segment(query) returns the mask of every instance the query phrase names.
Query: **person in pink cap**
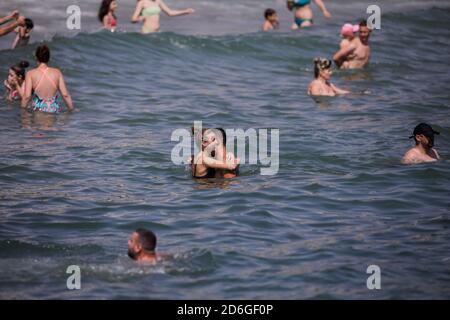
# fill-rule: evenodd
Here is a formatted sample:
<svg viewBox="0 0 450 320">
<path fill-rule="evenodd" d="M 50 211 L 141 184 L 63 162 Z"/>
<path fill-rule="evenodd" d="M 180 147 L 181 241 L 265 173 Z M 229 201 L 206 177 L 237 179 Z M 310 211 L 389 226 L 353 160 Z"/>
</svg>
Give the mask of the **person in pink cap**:
<svg viewBox="0 0 450 320">
<path fill-rule="evenodd" d="M 340 45 L 340 49 L 350 45 L 350 43 L 355 37 L 355 33 L 359 31 L 359 25 L 353 25 L 349 23 L 345 23 L 341 29 L 341 35 L 342 39 Z"/>
<path fill-rule="evenodd" d="M 357 69 L 364 68 L 369 62 L 370 54 L 371 52 L 369 44 L 370 31 L 365 20 L 362 20 L 359 25 L 345 24 L 341 30 L 341 34 L 344 38 L 341 42 L 339 50 L 334 54 L 333 59 L 338 67 L 344 69 Z M 353 34 L 358 31 L 358 38 Z"/>
</svg>

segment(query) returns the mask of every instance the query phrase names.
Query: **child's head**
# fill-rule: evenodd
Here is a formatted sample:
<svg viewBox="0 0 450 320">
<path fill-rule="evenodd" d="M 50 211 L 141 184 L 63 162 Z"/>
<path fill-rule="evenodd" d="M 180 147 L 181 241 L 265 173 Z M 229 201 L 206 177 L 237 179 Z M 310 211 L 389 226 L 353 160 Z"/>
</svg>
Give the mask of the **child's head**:
<svg viewBox="0 0 450 320">
<path fill-rule="evenodd" d="M 34 27 L 34 24 L 32 20 L 28 18 L 26 18 L 25 21 L 25 26 L 27 30 L 27 31 L 31 31 Z"/>
<path fill-rule="evenodd" d="M 351 39 L 354 37 L 354 33 L 359 31 L 359 26 L 357 25 L 353 25 L 349 23 L 347 23 L 343 25 L 341 29 L 341 35 L 342 37 L 347 39 Z"/>
<path fill-rule="evenodd" d="M 269 8 L 265 10 L 264 15 L 265 19 L 271 23 L 278 22 L 278 17 L 277 12 L 273 9 Z"/>
<path fill-rule="evenodd" d="M 15 65 L 10 67 L 8 77 L 8 82 L 14 82 L 12 81 L 17 80 L 20 82 L 24 80 L 25 78 L 25 74 L 26 68 L 30 67 L 29 66 L 29 63 L 26 61 L 21 61 L 21 62 Z"/>
</svg>

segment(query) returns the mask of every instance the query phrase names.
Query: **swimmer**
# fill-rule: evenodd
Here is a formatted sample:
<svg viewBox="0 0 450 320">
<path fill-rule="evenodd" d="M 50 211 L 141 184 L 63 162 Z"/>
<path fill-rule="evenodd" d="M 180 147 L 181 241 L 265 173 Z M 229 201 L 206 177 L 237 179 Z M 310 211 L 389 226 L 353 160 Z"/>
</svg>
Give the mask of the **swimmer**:
<svg viewBox="0 0 450 320">
<path fill-rule="evenodd" d="M 25 26 L 21 26 L 17 27 L 15 31 L 16 31 L 17 34 L 15 39 L 12 45 L 12 49 L 18 48 L 19 47 L 23 47 L 27 45 L 29 41 L 31 32 L 34 27 L 34 24 L 32 20 L 26 17 L 25 22 Z"/>
<path fill-rule="evenodd" d="M 334 54 L 333 59 L 337 66 L 343 69 L 358 69 L 363 68 L 368 65 L 371 51 L 369 44 L 370 30 L 367 25 L 367 22 L 364 20 L 360 22 L 359 27 L 359 37 L 354 37 L 347 42 L 341 43 L 341 48 Z"/>
<path fill-rule="evenodd" d="M 144 262 L 154 264 L 159 261 L 161 257 L 156 251 L 157 240 L 156 236 L 152 231 L 140 228 L 134 231 L 128 241 L 128 256 L 132 259 L 138 262 Z"/>
<path fill-rule="evenodd" d="M 21 104 L 22 108 L 26 108 L 32 96 L 31 110 L 51 113 L 60 113 L 62 110 L 59 100 L 58 90 L 60 92 L 68 109 L 72 110 L 74 109 L 71 97 L 66 87 L 63 75 L 59 69 L 49 67 L 48 64 L 50 57 L 50 49 L 45 45 L 40 45 L 35 52 L 35 56 L 38 63 L 38 67 L 27 72 L 25 79 L 25 92 Z"/>
<path fill-rule="evenodd" d="M 332 72 L 331 67 L 332 63 L 331 60 L 322 58 L 314 58 L 314 68 L 315 78 L 310 84 L 308 88 L 308 95 L 313 96 L 333 96 L 343 94 L 347 94 L 351 92 L 344 90 L 338 88 L 334 85 L 329 82 L 331 78 Z"/>
<path fill-rule="evenodd" d="M 192 176 L 197 179 L 218 178 L 232 178 L 236 176 L 239 163 L 239 159 L 235 159 L 233 153 L 226 153 L 226 141 L 225 130 L 218 128 L 220 129 L 203 129 L 200 136 L 201 140 L 201 151 L 196 156 L 192 158 L 191 164 Z"/>
<path fill-rule="evenodd" d="M 439 135 L 439 132 L 435 131 L 431 126 L 425 123 L 421 123 L 414 128 L 413 134 L 410 138 L 414 138 L 416 146 L 407 151 L 402 159 L 402 164 L 415 164 L 427 162 L 432 162 L 436 161 L 440 159 L 438 152 L 434 148 L 434 134 Z"/>
<path fill-rule="evenodd" d="M 19 11 L 15 10 L 7 16 L 0 18 L 0 25 L 2 25 L 6 23 L 10 23 L 8 25 L 4 27 L 0 27 L 0 37 L 10 33 L 10 32 L 14 31 L 17 27 L 21 26 L 25 26 L 25 19 L 24 17 L 19 15 Z M 16 20 L 13 22 L 9 22 L 13 20 Z"/>
<path fill-rule="evenodd" d="M 7 93 L 6 100 L 11 102 L 15 100 L 21 99 L 25 94 L 25 72 L 29 65 L 28 61 L 23 61 L 9 68 L 8 78 L 4 81 L 4 85 L 6 89 Z"/>
<path fill-rule="evenodd" d="M 313 12 L 310 4 L 312 0 L 287 0 L 287 7 L 289 11 L 294 11 L 294 17 L 295 21 L 290 28 L 294 30 L 300 28 L 309 27 L 313 25 Z M 322 0 L 313 0 L 321 10 L 323 14 L 326 18 L 331 18 L 331 15 L 326 8 L 326 7 Z"/>
<path fill-rule="evenodd" d="M 265 10 L 264 15 L 265 20 L 263 26 L 262 25 L 262 30 L 266 32 L 272 30 L 278 29 L 279 27 L 279 20 L 277 12 L 273 9 L 269 8 Z"/>
<path fill-rule="evenodd" d="M 162 0 L 138 0 L 135 11 L 132 17 L 132 23 L 144 22 L 142 29 L 142 33 L 145 34 L 156 32 L 160 30 L 160 15 L 161 11 L 162 11 L 169 16 L 172 17 L 190 14 L 194 13 L 194 9 L 190 8 L 182 10 L 173 10 L 168 7 Z"/>
<path fill-rule="evenodd" d="M 99 9 L 98 16 L 99 19 L 103 25 L 104 28 L 109 30 L 112 32 L 114 32 L 117 26 L 117 19 L 115 14 L 116 8 L 117 10 L 118 5 L 116 0 L 103 0 Z"/>
</svg>

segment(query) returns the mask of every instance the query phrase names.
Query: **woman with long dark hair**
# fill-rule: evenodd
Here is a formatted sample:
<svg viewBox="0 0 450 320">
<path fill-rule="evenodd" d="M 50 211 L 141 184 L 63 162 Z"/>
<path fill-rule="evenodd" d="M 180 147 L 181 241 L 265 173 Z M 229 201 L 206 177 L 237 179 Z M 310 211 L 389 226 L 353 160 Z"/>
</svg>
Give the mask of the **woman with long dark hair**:
<svg viewBox="0 0 450 320">
<path fill-rule="evenodd" d="M 23 97 L 25 92 L 25 72 L 29 65 L 28 61 L 22 61 L 15 65 L 10 67 L 7 80 L 5 80 L 4 85 L 7 91 L 6 100 L 11 101 L 19 99 Z"/>
<path fill-rule="evenodd" d="M 118 5 L 116 0 L 103 0 L 99 9 L 98 17 L 102 24 L 105 29 L 108 29 L 113 32 L 116 29 L 117 25 L 117 19 L 115 14 L 115 10 L 116 10 Z"/>
</svg>

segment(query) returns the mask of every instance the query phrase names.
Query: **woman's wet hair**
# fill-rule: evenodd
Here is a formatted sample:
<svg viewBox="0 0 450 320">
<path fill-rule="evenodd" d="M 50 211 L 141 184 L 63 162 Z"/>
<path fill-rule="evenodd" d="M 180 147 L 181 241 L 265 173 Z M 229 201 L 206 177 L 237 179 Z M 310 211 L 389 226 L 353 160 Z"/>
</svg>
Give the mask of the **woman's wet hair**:
<svg viewBox="0 0 450 320">
<path fill-rule="evenodd" d="M 50 50 L 47 45 L 42 45 L 36 48 L 35 55 L 36 59 L 41 63 L 48 63 L 48 62 L 50 59 Z"/>
<path fill-rule="evenodd" d="M 10 67 L 10 68 L 17 76 L 18 77 L 22 79 L 25 79 L 25 74 L 26 68 L 30 67 L 29 66 L 29 63 L 26 61 L 22 61 L 17 64 L 13 66 Z"/>
<path fill-rule="evenodd" d="M 222 128 L 216 128 L 214 129 L 220 131 L 220 132 L 222 136 L 222 141 L 224 146 L 226 146 L 226 134 L 224 129 Z"/>
<path fill-rule="evenodd" d="M 277 13 L 276 12 L 274 9 L 270 8 L 269 8 L 265 10 L 264 14 L 264 18 L 267 19 L 271 16 Z"/>
<path fill-rule="evenodd" d="M 315 78 L 318 78 L 320 74 L 320 71 L 331 68 L 332 63 L 331 60 L 324 58 L 316 57 L 314 60 L 314 72 Z"/>
<path fill-rule="evenodd" d="M 98 14 L 99 21 L 103 23 L 103 18 L 108 14 L 110 7 L 111 3 L 116 0 L 103 0 L 100 6 Z"/>
<path fill-rule="evenodd" d="M 34 28 L 34 24 L 32 20 L 28 18 L 27 19 L 26 17 L 25 22 L 26 29 L 29 29 L 30 30 Z"/>
</svg>

